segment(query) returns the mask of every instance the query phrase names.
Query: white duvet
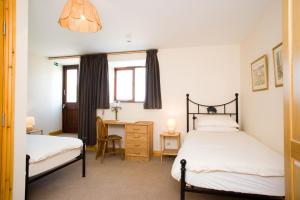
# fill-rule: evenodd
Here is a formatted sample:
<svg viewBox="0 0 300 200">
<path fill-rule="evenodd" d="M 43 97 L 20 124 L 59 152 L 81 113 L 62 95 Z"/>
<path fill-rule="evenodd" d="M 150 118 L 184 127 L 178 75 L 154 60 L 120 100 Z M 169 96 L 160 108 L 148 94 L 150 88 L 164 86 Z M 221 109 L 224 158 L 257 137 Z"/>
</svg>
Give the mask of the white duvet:
<svg viewBox="0 0 300 200">
<path fill-rule="evenodd" d="M 250 136 L 243 132 L 222 133 L 200 132 L 192 131 L 186 135 L 184 142 L 174 162 L 172 172 L 172 176 L 177 179 L 180 178 L 180 159 L 186 159 L 187 163 L 186 170 L 196 173 L 207 172 L 227 172 L 261 176 L 266 177 L 284 177 L 284 163 L 283 158 L 280 154 L 273 151 Z"/>
<path fill-rule="evenodd" d="M 83 144 L 81 140 L 76 138 L 62 137 L 51 136 L 43 135 L 27 135 L 27 155 L 30 155 L 30 163 L 34 163 L 42 161 L 46 159 L 65 152 L 80 148 L 84 145 Z"/>
</svg>

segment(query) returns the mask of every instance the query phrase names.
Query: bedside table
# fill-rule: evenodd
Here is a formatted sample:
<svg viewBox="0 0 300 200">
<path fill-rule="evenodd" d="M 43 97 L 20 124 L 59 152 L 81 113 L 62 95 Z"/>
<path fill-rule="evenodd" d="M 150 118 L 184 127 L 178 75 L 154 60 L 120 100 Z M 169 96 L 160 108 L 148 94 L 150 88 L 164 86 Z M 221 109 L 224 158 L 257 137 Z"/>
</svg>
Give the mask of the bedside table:
<svg viewBox="0 0 300 200">
<path fill-rule="evenodd" d="M 43 134 L 43 130 L 41 129 L 34 129 L 30 130 L 26 130 L 27 135 L 28 134 L 37 133 L 39 132 L 42 136 Z"/>
<path fill-rule="evenodd" d="M 162 159 L 164 155 L 171 155 L 176 156 L 180 147 L 180 132 L 170 133 L 166 131 L 167 132 L 163 132 L 160 134 L 160 138 L 161 154 L 161 162 L 162 164 Z M 177 142 L 177 148 L 175 149 L 166 149 L 165 146 L 165 139 L 167 138 L 175 138 Z"/>
</svg>

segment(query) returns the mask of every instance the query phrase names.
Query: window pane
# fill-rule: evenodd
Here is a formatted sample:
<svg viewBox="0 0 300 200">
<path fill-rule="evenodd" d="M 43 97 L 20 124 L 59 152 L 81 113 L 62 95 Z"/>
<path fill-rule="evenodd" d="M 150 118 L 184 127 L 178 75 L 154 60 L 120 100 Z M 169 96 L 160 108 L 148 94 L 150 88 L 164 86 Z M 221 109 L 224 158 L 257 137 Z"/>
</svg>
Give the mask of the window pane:
<svg viewBox="0 0 300 200">
<path fill-rule="evenodd" d="M 145 99 L 145 68 L 136 68 L 135 71 L 135 101 L 143 102 Z"/>
<path fill-rule="evenodd" d="M 133 100 L 132 91 L 133 84 L 132 86 L 133 78 L 133 74 L 132 70 L 118 70 L 116 76 L 117 74 L 117 83 L 116 87 L 117 91 L 117 97 L 116 95 L 117 100 L 122 100 L 124 101 Z"/>
<path fill-rule="evenodd" d="M 67 70 L 67 86 L 66 90 L 67 90 L 66 98 L 68 103 L 73 103 L 77 102 L 77 69 L 70 69 L 72 70 Z"/>
</svg>

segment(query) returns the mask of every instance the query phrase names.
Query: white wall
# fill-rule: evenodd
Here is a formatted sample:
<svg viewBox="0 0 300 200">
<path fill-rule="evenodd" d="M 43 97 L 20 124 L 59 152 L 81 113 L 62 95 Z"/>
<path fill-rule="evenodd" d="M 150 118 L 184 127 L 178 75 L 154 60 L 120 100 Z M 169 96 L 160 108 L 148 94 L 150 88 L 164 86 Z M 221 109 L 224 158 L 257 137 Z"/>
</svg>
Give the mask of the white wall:
<svg viewBox="0 0 300 200">
<path fill-rule="evenodd" d="M 160 49 L 158 55 L 160 65 L 161 83 L 163 110 L 144 110 L 142 103 L 122 103 L 122 109 L 119 113 L 119 119 L 132 121 L 141 120 L 149 120 L 154 121 L 154 150 L 159 150 L 159 136 L 160 132 L 167 129 L 167 119 L 171 117 L 176 119 L 177 123 L 177 130 L 182 131 L 186 131 L 186 93 L 190 93 L 190 97 L 202 103 L 212 104 L 219 103 L 223 103 L 234 98 L 234 94 L 240 90 L 240 45 L 230 45 L 226 46 L 208 46 L 189 48 L 167 49 Z M 116 133 L 124 136 L 124 130 L 121 128 L 111 128 L 109 133 Z M 105 110 L 104 119 L 114 119 L 114 113 L 109 110 Z M 98 114 L 101 115 L 102 111 L 98 109 Z M 112 58 L 108 60 L 118 60 Z"/>
<path fill-rule="evenodd" d="M 27 92 L 27 66 L 28 58 L 27 60 L 28 48 L 28 0 L 17 0 L 16 3 L 16 69 L 15 92 L 15 107 L 14 130 L 14 164 L 13 187 L 13 200 L 20 200 L 24 199 L 25 177 L 25 163 L 26 141 L 26 133 L 25 124 Z"/>
<path fill-rule="evenodd" d="M 31 52 L 29 54 L 28 81 L 28 101 L 27 116 L 35 116 L 36 126 L 38 128 L 43 129 L 45 133 L 62 129 L 62 66 L 55 66 L 53 61 L 49 61 L 47 57 L 35 54 Z"/>
<path fill-rule="evenodd" d="M 119 119 L 132 121 L 143 120 L 149 120 L 154 121 L 154 149 L 159 151 L 159 133 L 167 128 L 166 125 L 168 118 L 175 118 L 177 122 L 177 129 L 181 131 L 186 131 L 186 112 L 185 95 L 189 92 L 192 98 L 203 103 L 211 104 L 220 103 L 234 98 L 234 93 L 239 92 L 240 88 L 240 45 L 229 45 L 227 46 L 208 46 L 189 48 L 167 49 L 160 49 L 158 55 L 160 64 L 163 110 L 143 110 L 143 103 L 122 103 L 122 109 L 119 113 Z M 45 57 L 31 53 L 29 57 L 28 92 L 28 105 L 27 114 L 32 115 L 36 117 L 36 126 L 47 131 L 57 130 L 61 129 L 61 85 L 62 82 L 61 67 L 57 67 Z M 115 65 L 119 66 L 125 62 L 131 60 L 139 63 L 147 56 L 144 54 L 132 54 L 128 55 L 108 56 L 110 70 Z M 124 128 L 116 127 L 109 131 L 124 136 Z M 114 119 L 114 114 L 109 110 L 105 110 L 104 118 L 109 119 Z M 110 91 L 111 100 L 114 92 Z M 102 114 L 99 109 L 98 114 Z"/>
<path fill-rule="evenodd" d="M 241 44 L 241 79 L 242 109 L 242 126 L 244 130 L 275 150 L 282 153 L 283 149 L 283 92 L 282 88 L 275 88 L 274 77 L 274 72 L 272 52 L 272 48 L 274 47 L 282 41 L 282 33 L 281 4 L 281 0 L 275 0 L 265 11 L 264 15 L 253 29 L 253 30 Z M 257 92 L 252 92 L 251 85 L 251 63 L 264 54 L 267 54 L 269 67 L 269 90 Z"/>
</svg>

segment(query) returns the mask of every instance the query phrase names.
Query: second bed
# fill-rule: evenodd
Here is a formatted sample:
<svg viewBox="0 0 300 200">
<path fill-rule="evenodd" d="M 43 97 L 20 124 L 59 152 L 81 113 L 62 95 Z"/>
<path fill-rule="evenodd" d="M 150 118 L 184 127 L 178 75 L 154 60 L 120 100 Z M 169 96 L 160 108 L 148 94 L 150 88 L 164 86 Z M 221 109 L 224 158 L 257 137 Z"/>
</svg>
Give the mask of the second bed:
<svg viewBox="0 0 300 200">
<path fill-rule="evenodd" d="M 186 163 L 185 181 L 188 185 L 221 191 L 230 191 L 238 193 L 253 194 L 282 197 L 284 196 L 284 178 L 283 157 L 247 134 L 243 132 L 217 132 L 191 131 L 187 135 L 179 152 L 174 162 L 171 173 L 174 178 L 179 181 L 181 180 L 181 161 L 184 159 Z"/>
</svg>

